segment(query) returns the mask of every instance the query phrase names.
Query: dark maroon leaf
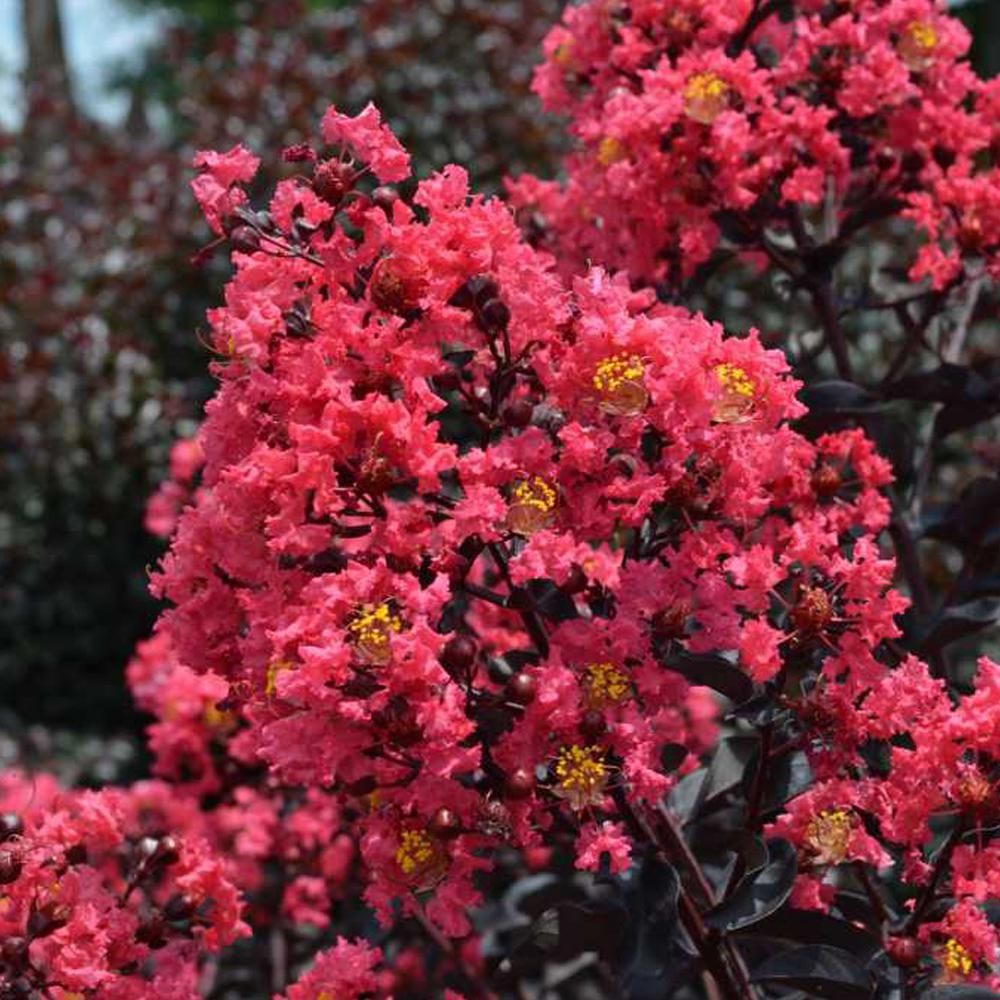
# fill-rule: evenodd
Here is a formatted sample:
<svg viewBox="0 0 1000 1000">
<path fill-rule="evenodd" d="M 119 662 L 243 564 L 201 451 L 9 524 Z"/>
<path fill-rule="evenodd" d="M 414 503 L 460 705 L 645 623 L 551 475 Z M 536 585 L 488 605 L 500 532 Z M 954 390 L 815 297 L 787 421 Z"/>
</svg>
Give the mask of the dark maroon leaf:
<svg viewBox="0 0 1000 1000">
<path fill-rule="evenodd" d="M 802 989 L 812 996 L 842 1000 L 863 1000 L 873 995 L 874 984 L 868 972 L 849 952 L 827 945 L 810 945 L 772 955 L 751 972 L 751 982 L 776 986 Z"/>
</svg>

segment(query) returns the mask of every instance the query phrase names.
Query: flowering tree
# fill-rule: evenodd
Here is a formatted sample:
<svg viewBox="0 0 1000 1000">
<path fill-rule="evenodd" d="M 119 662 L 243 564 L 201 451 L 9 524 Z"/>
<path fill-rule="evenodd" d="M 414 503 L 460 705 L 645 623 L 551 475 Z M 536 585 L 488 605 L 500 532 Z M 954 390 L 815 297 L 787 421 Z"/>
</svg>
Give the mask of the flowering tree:
<svg viewBox="0 0 1000 1000">
<path fill-rule="evenodd" d="M 171 606 L 129 667 L 129 686 L 147 713 L 158 781 L 119 793 L 45 793 L 40 807 L 13 776 L 0 873 L 17 898 L 0 967 L 9 995 L 132 997 L 262 994 L 307 1000 L 377 997 L 965 997 L 995 996 L 1000 665 L 988 658 L 950 663 L 943 648 L 984 621 L 951 600 L 982 581 L 966 568 L 927 632 L 911 625 L 880 535 L 889 526 L 922 616 L 911 522 L 901 520 L 892 467 L 860 425 L 825 429 L 821 418 L 866 410 L 847 377 L 803 388 L 783 352 L 765 346 L 755 329 L 736 337 L 678 302 L 728 225 L 762 199 L 759 239 L 738 244 L 739 255 L 784 259 L 811 303 L 840 313 L 831 267 L 815 263 L 857 210 L 856 233 L 877 208 L 843 201 L 862 168 L 838 157 L 822 84 L 842 44 L 856 54 L 831 87 L 878 96 L 863 67 L 889 79 L 896 59 L 916 89 L 904 107 L 934 114 L 936 87 L 965 87 L 953 113 L 980 122 L 964 94 L 980 88 L 957 62 L 960 33 L 927 3 L 735 4 L 724 10 L 652 2 L 576 6 L 549 41 L 550 63 L 594 94 L 596 151 L 571 160 L 566 191 L 525 179 L 514 188 L 520 221 L 504 203 L 470 194 L 466 171 L 454 165 L 415 183 L 408 154 L 371 104 L 355 117 L 329 108 L 317 139 L 284 149 L 294 171 L 259 205 L 250 196 L 261 162 L 245 146 L 198 154 L 194 192 L 234 268 L 222 305 L 209 313 L 217 390 L 197 439 L 174 448 L 171 480 L 149 506 L 149 527 L 174 536 L 152 586 Z M 686 143 L 689 156 L 720 157 L 704 173 L 735 178 L 711 205 L 684 193 L 684 165 L 671 165 L 641 203 L 613 200 L 652 176 L 628 151 L 669 159 Z M 967 295 L 964 338 L 992 266 L 928 242 L 914 267 L 956 270 L 933 295 L 939 313 Z M 210 952 L 249 931 L 268 943 L 264 989 L 257 972 L 234 987 Z M 975 486 L 949 515 L 971 559 L 993 558 L 983 487 Z M 648 149 L 604 125 L 633 86 L 648 105 L 628 112 L 658 138 Z M 901 142 L 943 131 L 944 111 L 935 124 L 843 108 Z M 907 175 L 933 207 L 942 196 L 929 157 Z M 969 496 L 978 498 L 984 524 L 967 525 Z M 66 933 L 38 922 L 40 898 Z M 820 343 L 847 363 L 831 326 Z M 378 927 L 348 903 L 360 892 Z M 81 938 L 87 955 L 52 949 Z"/>
</svg>

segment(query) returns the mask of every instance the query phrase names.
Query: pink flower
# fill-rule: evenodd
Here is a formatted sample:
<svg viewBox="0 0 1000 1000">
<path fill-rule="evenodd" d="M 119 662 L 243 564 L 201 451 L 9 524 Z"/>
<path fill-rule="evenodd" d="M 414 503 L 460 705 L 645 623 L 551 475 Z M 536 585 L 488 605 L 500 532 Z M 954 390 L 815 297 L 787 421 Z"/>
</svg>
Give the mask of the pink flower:
<svg viewBox="0 0 1000 1000">
<path fill-rule="evenodd" d="M 321 126 L 323 140 L 330 145 L 345 145 L 351 148 L 355 155 L 369 166 L 378 179 L 384 183 L 399 182 L 410 175 L 410 158 L 393 134 L 382 122 L 381 116 L 374 104 L 370 103 L 357 116 L 351 117 L 343 114 L 331 106 L 324 115 Z"/>
</svg>

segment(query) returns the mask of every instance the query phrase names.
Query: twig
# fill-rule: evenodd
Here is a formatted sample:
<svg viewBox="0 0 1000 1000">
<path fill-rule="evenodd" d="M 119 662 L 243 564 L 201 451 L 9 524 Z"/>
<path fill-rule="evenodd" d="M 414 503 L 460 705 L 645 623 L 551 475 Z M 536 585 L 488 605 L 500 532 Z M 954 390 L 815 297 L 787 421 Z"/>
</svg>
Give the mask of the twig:
<svg viewBox="0 0 1000 1000">
<path fill-rule="evenodd" d="M 479 974 L 467 961 L 453 940 L 445 936 L 439 928 L 431 921 L 417 898 L 411 895 L 414 906 L 414 915 L 421 928 L 447 958 L 452 962 L 472 988 L 474 996 L 487 1000 L 496 1000 L 495 996 L 484 983 Z"/>
</svg>

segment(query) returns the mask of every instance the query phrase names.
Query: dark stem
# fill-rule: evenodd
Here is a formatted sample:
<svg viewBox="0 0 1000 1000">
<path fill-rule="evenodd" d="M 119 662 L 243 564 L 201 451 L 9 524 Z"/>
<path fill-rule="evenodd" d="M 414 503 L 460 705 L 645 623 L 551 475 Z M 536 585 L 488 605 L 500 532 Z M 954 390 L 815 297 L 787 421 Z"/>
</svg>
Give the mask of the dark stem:
<svg viewBox="0 0 1000 1000">
<path fill-rule="evenodd" d="M 954 850 L 960 840 L 963 828 L 959 822 L 953 830 L 937 856 L 931 876 L 928 882 L 916 903 L 913 911 L 905 926 L 905 933 L 913 935 L 919 927 L 927 910 L 934 900 L 941 879 L 950 862 Z"/>
<path fill-rule="evenodd" d="M 527 631 L 540 656 L 547 657 L 549 652 L 549 643 L 546 629 L 541 617 L 535 609 L 528 608 L 518 610 Z M 502 542 L 493 542 L 487 546 L 497 566 L 511 593 L 517 588 L 511 577 L 508 564 L 509 556 Z"/>
<path fill-rule="evenodd" d="M 460 972 L 471 988 L 471 995 L 486 1000 L 496 1000 L 495 996 L 483 982 L 479 974 L 465 959 L 453 940 L 445 936 L 442 932 L 428 917 L 419 901 L 413 896 L 415 918 L 425 933 Z"/>
</svg>

